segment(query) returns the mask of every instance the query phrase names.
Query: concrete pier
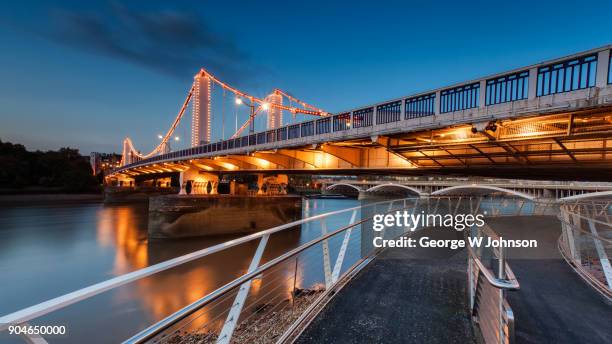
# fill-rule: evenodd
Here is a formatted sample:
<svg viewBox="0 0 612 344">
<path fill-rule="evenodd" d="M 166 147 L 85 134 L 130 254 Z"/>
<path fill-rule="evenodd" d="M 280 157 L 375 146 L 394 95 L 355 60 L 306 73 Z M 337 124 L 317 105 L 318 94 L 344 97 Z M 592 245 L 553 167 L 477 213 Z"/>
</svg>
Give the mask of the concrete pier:
<svg viewBox="0 0 612 344">
<path fill-rule="evenodd" d="M 178 188 L 174 187 L 122 187 L 105 186 L 104 191 L 104 203 L 110 204 L 125 203 L 145 203 L 149 201 L 149 197 L 162 195 L 175 194 L 178 192 Z"/>
<path fill-rule="evenodd" d="M 226 195 L 167 195 L 163 196 L 151 197 L 149 203 L 149 215 L 148 232 L 150 238 L 170 238 L 235 234 L 245 234 L 267 229 L 297 220 L 301 217 L 302 209 L 302 198 L 298 196 L 248 196 Z"/>
</svg>

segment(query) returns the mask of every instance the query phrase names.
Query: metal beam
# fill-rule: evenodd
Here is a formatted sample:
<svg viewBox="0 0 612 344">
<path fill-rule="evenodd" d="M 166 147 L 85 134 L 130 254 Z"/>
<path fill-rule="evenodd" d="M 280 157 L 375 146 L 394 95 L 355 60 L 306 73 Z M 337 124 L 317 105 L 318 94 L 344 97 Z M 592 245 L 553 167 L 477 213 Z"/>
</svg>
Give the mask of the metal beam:
<svg viewBox="0 0 612 344">
<path fill-rule="evenodd" d="M 301 162 L 313 168 L 317 168 L 319 166 L 316 166 L 313 159 L 308 160 L 304 155 L 305 154 L 298 154 L 301 153 L 309 153 L 296 149 L 292 150 L 286 149 L 280 149 L 276 151 L 276 154 L 278 154 L 286 156 Z M 310 154 L 315 154 L 312 152 L 310 152 Z"/>
<path fill-rule="evenodd" d="M 454 158 L 460 162 L 465 166 L 467 166 L 467 158 L 466 161 L 464 161 L 460 158 L 452 153 L 447 149 L 446 148 L 442 148 L 443 151 L 447 152 L 450 156 Z"/>
<path fill-rule="evenodd" d="M 531 164 L 531 162 L 518 151 L 515 147 L 508 143 L 507 142 L 493 141 L 494 142 L 500 147 L 507 151 L 509 153 L 518 161 L 524 164 Z"/>
<path fill-rule="evenodd" d="M 469 144 L 468 146 L 487 158 L 490 161 L 495 164 L 496 162 L 487 154 L 474 145 L 473 144 Z"/>
<path fill-rule="evenodd" d="M 330 262 L 329 245 L 328 240 L 326 239 L 322 241 L 323 263 L 326 289 L 330 288 L 332 284 L 332 275 Z M 321 228 L 322 236 L 325 236 L 327 233 L 326 219 L 321 219 Z"/>
<path fill-rule="evenodd" d="M 331 277 L 331 284 L 336 283 L 339 277 L 341 269 L 350 238 L 353 227 L 346 229 L 345 234 L 334 267 Z M 353 210 L 349 223 L 349 225 L 353 224 L 356 220 L 357 210 Z"/>
<path fill-rule="evenodd" d="M 604 247 L 600 240 L 598 238 L 599 236 L 593 219 L 587 219 L 590 230 L 593 235 L 593 239 L 595 246 L 606 281 L 609 289 L 612 289 L 612 268 L 611 264 Z"/>
<path fill-rule="evenodd" d="M 575 157 L 558 138 L 555 138 L 553 139 L 560 148 L 561 146 L 561 148 L 574 162 L 578 162 L 578 161 Z"/>
<path fill-rule="evenodd" d="M 392 138 L 384 137 L 376 137 L 376 143 L 377 143 L 382 146 L 385 147 L 388 152 L 389 153 L 394 155 L 402 159 L 407 162 L 416 167 L 421 167 L 419 164 L 412 159 L 409 158 L 400 153 L 401 152 L 396 151 L 395 147 L 391 145 Z M 395 141 L 399 143 L 401 141 L 398 139 L 393 139 Z"/>
<path fill-rule="evenodd" d="M 328 144 L 324 144 L 319 147 L 319 150 L 327 154 L 329 154 L 352 165 L 354 167 L 361 167 L 361 150 L 360 148 L 337 146 Z"/>
<path fill-rule="evenodd" d="M 228 155 L 229 158 L 238 160 L 252 165 L 257 166 L 263 169 L 269 169 L 271 164 L 275 169 L 279 167 L 283 168 L 287 168 L 290 166 L 279 164 L 268 158 L 264 158 L 260 156 L 242 155 Z M 270 166 L 263 166 L 268 165 Z"/>
<path fill-rule="evenodd" d="M 428 159 L 432 160 L 433 162 L 442 167 L 446 167 L 444 165 L 438 162 L 435 158 L 431 157 L 426 154 L 421 150 L 416 151 L 421 154 Z"/>
<path fill-rule="evenodd" d="M 230 343 L 231 338 L 236 327 L 243 307 L 249 292 L 253 280 L 250 280 L 242 284 L 239 289 L 235 299 L 224 324 L 218 337 L 217 343 L 226 344 Z M 262 257 L 269 238 L 269 234 L 265 234 L 261 239 L 254 255 L 248 269 L 247 274 L 256 270 Z"/>
</svg>

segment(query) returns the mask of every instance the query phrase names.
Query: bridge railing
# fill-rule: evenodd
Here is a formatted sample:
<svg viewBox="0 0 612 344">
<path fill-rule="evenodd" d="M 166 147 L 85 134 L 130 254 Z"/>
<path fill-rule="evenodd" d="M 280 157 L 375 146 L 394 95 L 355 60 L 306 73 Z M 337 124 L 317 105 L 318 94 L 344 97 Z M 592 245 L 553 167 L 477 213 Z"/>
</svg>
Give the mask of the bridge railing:
<svg viewBox="0 0 612 344">
<path fill-rule="evenodd" d="M 127 342 L 143 342 L 143 338 L 150 339 L 160 334 L 165 334 L 176 324 L 182 330 L 194 330 L 198 324 L 204 332 L 193 332 L 194 336 L 208 335 L 211 330 L 218 330 L 217 337 L 226 336 L 227 343 L 235 331 L 240 336 L 246 335 L 245 328 L 248 323 L 251 330 L 264 320 L 268 325 L 272 320 L 256 316 L 239 317 L 247 311 L 265 315 L 282 310 L 285 317 L 289 317 L 288 307 L 290 303 L 293 316 L 324 292 L 330 292 L 344 276 L 354 270 L 358 262 L 363 262 L 368 257 L 360 257 L 357 232 L 364 220 L 359 217 L 363 208 L 374 208 L 381 212 L 406 207 L 406 199 L 379 202 L 320 214 L 222 243 L 131 272 L 0 317 L 0 333 L 7 330 L 9 326 L 32 324 L 49 317 L 60 318 L 62 313 L 56 313 L 67 307 L 90 299 L 95 296 L 143 279 L 237 246 L 257 242 L 258 246 L 246 273 L 234 280 L 159 322 Z M 269 258 L 265 249 L 269 240 L 277 240 L 276 235 L 293 230 L 315 231 L 315 224 L 320 224 L 320 233 L 313 239 L 279 256 Z M 303 275 L 298 274 L 306 264 L 310 267 L 322 267 L 320 271 Z M 46 343 L 42 337 L 23 334 L 27 342 Z M 193 314 L 198 319 L 180 322 Z M 279 326 L 269 331 L 280 331 Z M 263 337 L 269 334 L 257 332 Z M 330 252 L 338 252 L 335 256 Z M 185 332 L 170 332 L 176 334 Z"/>
<path fill-rule="evenodd" d="M 612 267 L 609 260 L 612 255 L 612 202 L 577 202 L 572 204 L 565 204 L 561 206 L 561 210 L 558 216 L 562 226 L 562 234 L 559 240 L 559 248 L 563 256 L 570 265 L 584 280 L 607 299 L 612 301 Z"/>
<path fill-rule="evenodd" d="M 236 139 L 224 140 L 234 142 L 232 149 L 229 144 L 211 143 L 188 149 L 168 153 L 142 160 L 136 157 L 125 160 L 130 163 L 120 169 L 152 162 L 191 157 L 219 151 L 230 151 L 240 148 L 268 145 L 277 142 L 307 139 L 317 141 L 316 135 L 328 136 L 347 131 L 360 131 L 378 126 L 386 126 L 398 122 L 403 122 L 414 126 L 423 123 L 429 125 L 437 118 L 441 120 L 454 120 L 471 122 L 480 117 L 490 119 L 497 113 L 503 114 L 516 109 L 529 110 L 527 101 L 542 97 L 552 101 L 563 97 L 549 98 L 553 95 L 582 91 L 594 87 L 606 87 L 612 83 L 612 74 L 610 70 L 611 45 L 600 48 L 549 61 L 438 89 L 371 105 L 332 116 L 331 126 L 324 120 L 318 120 L 315 131 L 315 121 L 293 124 L 272 130 L 277 135 L 263 135 L 240 141 L 240 145 L 236 144 Z M 551 105 L 545 102 L 547 111 L 551 109 Z M 580 97 L 589 99 L 590 93 Z"/>
<path fill-rule="evenodd" d="M 505 344 L 514 342 L 514 315 L 506 297 L 506 290 L 518 290 L 520 286 L 512 270 L 506 262 L 504 247 L 486 248 L 482 245 L 475 249 L 466 244 L 468 251 L 468 283 L 469 302 L 472 318 L 479 328 L 485 343 L 494 343 Z M 499 236 L 489 227 L 473 227 L 468 234 L 468 238 L 484 240 L 499 240 Z"/>
<path fill-rule="evenodd" d="M 378 202 L 346 210 L 351 215 L 349 220 L 335 221 L 331 218 L 321 218 L 317 227 L 301 226 L 304 232 L 321 231 L 315 238 L 260 265 L 270 236 L 262 236 L 246 273 L 195 302 L 179 310 L 157 323 L 128 339 L 125 343 L 189 343 L 195 340 L 202 343 L 259 342 L 281 342 L 299 332 L 307 317 L 312 315 L 314 310 L 324 304 L 322 300 L 328 298 L 342 286 L 348 276 L 355 274 L 372 259 L 373 250 L 364 253 L 359 239 L 362 224 L 372 219 L 360 212 L 365 208 L 374 213 L 386 213 L 414 206 L 415 199 L 398 200 Z"/>
</svg>

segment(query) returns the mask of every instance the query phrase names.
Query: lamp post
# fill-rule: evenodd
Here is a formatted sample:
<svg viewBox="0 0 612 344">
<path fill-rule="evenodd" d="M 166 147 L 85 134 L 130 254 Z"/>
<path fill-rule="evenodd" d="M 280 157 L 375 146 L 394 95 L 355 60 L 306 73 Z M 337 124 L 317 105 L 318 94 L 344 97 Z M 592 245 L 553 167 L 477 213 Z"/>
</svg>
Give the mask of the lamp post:
<svg viewBox="0 0 612 344">
<path fill-rule="evenodd" d="M 236 97 L 235 100 L 236 107 L 235 108 L 235 128 L 234 132 L 235 134 L 238 130 L 238 117 L 237 113 L 238 107 L 241 103 L 242 105 L 242 99 L 238 97 Z"/>
<path fill-rule="evenodd" d="M 249 115 L 250 119 L 249 130 L 249 134 L 250 134 L 254 133 L 255 125 L 254 121 L 255 113 L 255 105 L 252 98 L 249 99 L 249 103 L 244 103 L 244 102 L 241 97 L 240 99 L 238 96 L 235 100 L 236 105 L 240 105 L 243 104 L 247 105 L 250 109 L 250 113 Z M 262 107 L 263 109 L 265 104 L 266 105 L 266 109 L 270 106 L 266 103 L 262 103 Z M 236 132 L 237 130 L 237 112 L 236 114 Z"/>
</svg>

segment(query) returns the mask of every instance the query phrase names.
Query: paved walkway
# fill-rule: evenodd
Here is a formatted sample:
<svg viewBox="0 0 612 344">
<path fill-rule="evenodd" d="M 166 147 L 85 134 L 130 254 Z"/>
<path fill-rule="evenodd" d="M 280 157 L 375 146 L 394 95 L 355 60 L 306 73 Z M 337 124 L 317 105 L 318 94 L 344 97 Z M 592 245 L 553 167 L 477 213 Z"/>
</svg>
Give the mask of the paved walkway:
<svg viewBox="0 0 612 344">
<path fill-rule="evenodd" d="M 515 329 L 516 343 L 587 343 L 591 344 L 602 343 L 612 343 L 612 306 L 605 303 L 602 298 L 583 281 L 561 257 L 557 248 L 557 241 L 561 233 L 560 224 L 555 217 L 520 217 L 509 223 L 495 218 L 487 222 L 502 236 L 509 239 L 521 238 L 537 239 L 539 243 L 537 255 L 530 249 L 508 249 L 509 263 L 521 285 L 521 290 L 508 293 L 508 300 L 514 312 L 516 323 Z"/>
<path fill-rule="evenodd" d="M 338 293 L 298 339 L 298 343 L 473 343 L 474 339 L 468 314 L 466 300 L 466 253 L 447 250 L 436 250 L 435 256 L 427 259 L 413 259 L 424 253 L 418 249 L 386 249 Z M 435 237 L 452 231 L 438 230 L 434 232 L 427 232 L 428 237 Z"/>
</svg>

